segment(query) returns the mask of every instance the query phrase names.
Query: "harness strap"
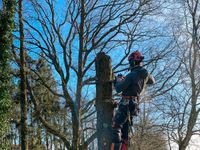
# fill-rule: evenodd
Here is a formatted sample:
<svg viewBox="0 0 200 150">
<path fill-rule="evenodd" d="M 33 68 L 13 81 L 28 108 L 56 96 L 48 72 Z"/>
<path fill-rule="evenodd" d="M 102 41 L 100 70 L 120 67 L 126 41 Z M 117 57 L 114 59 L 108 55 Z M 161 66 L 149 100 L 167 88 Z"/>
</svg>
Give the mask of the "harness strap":
<svg viewBox="0 0 200 150">
<path fill-rule="evenodd" d="M 139 104 L 139 98 L 136 96 L 127 96 L 121 95 L 122 99 L 125 100 L 133 100 Z"/>
</svg>

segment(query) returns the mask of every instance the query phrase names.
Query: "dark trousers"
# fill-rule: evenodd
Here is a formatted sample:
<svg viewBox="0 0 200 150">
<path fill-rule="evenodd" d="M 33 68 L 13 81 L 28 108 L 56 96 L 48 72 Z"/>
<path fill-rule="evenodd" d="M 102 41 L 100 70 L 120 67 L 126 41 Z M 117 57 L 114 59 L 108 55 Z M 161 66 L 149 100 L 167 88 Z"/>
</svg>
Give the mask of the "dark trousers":
<svg viewBox="0 0 200 150">
<path fill-rule="evenodd" d="M 138 108 L 138 104 L 134 101 L 136 100 L 132 99 L 128 100 L 122 99 L 119 104 L 118 109 L 115 114 L 113 118 L 113 132 L 112 139 L 113 143 L 120 143 L 124 142 L 127 143 L 128 141 L 128 134 L 129 126 L 132 120 L 130 119 L 135 115 L 136 115 Z"/>
</svg>

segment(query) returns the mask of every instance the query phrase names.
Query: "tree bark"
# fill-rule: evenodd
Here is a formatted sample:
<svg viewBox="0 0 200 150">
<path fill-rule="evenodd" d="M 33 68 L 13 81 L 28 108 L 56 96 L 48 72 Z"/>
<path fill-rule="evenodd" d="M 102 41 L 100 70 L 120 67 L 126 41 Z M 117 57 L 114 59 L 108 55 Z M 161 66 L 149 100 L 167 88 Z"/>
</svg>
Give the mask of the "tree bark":
<svg viewBox="0 0 200 150">
<path fill-rule="evenodd" d="M 97 79 L 96 92 L 96 100 L 97 120 L 97 129 L 98 149 L 101 150 L 106 150 L 110 149 L 111 142 L 111 138 L 112 132 L 111 134 L 112 128 L 111 126 L 112 122 L 113 105 L 112 100 L 112 83 L 108 81 L 112 80 L 112 73 L 111 60 L 109 56 L 105 55 L 105 53 L 100 53 L 97 55 L 96 62 L 96 75 Z"/>
<path fill-rule="evenodd" d="M 11 94 L 12 89 L 11 86 L 11 68 L 10 70 L 11 65 L 10 62 L 12 59 L 11 52 L 13 39 L 12 41 L 12 34 L 14 27 L 15 4 L 15 0 L 1 0 L 0 13 L 0 149 L 6 149 L 10 147 L 9 140 L 7 137 L 10 126 L 10 115 L 12 114 L 11 109 L 12 109 Z"/>
<path fill-rule="evenodd" d="M 20 136 L 21 142 L 21 148 L 22 150 L 26 150 L 28 149 L 27 136 L 27 126 L 26 122 L 27 118 L 27 99 L 26 80 L 25 63 L 25 57 L 24 40 L 24 32 L 22 11 L 22 0 L 19 0 L 18 7 L 19 20 L 19 24 L 20 42 L 20 80 L 21 78 L 20 85 L 20 89 L 21 95 L 20 93 L 21 98 L 20 102 L 21 110 L 21 138 Z"/>
</svg>

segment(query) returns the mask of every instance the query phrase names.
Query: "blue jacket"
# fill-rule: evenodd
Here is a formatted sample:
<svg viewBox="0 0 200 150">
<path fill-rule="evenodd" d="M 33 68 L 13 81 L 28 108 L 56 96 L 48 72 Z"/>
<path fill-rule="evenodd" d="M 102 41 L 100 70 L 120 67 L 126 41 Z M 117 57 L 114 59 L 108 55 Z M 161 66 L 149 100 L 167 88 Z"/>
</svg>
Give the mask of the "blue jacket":
<svg viewBox="0 0 200 150">
<path fill-rule="evenodd" d="M 124 80 L 120 82 L 116 82 L 115 84 L 115 88 L 118 93 L 122 92 L 122 95 L 125 96 L 135 96 L 139 97 L 141 92 L 142 92 L 143 88 L 145 84 L 154 84 L 155 82 L 154 78 L 150 75 L 146 69 L 140 66 L 136 66 L 138 67 L 133 68 L 130 73 L 126 76 Z"/>
</svg>

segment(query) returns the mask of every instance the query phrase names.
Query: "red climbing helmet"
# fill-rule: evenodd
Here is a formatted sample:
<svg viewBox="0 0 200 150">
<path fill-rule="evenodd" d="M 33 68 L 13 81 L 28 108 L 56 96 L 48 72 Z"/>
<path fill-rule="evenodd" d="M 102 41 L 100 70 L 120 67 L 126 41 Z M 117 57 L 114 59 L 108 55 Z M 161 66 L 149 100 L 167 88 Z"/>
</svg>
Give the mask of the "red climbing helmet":
<svg viewBox="0 0 200 150">
<path fill-rule="evenodd" d="M 144 59 L 144 55 L 143 57 L 142 54 L 138 51 L 134 51 L 136 52 L 131 53 L 128 58 L 128 61 L 133 60 L 138 61 L 142 61 Z"/>
</svg>

